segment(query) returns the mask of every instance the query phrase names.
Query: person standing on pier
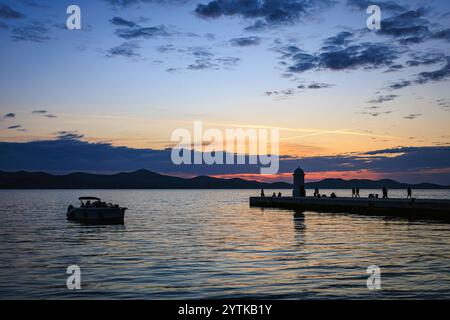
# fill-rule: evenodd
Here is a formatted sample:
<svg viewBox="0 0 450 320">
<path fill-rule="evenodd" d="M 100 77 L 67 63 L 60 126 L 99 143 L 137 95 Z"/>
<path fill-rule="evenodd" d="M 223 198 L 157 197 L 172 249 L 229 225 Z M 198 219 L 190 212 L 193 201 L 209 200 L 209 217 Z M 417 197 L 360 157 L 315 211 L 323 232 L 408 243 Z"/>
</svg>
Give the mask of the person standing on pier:
<svg viewBox="0 0 450 320">
<path fill-rule="evenodd" d="M 352 191 L 352 198 L 356 197 L 356 190 L 353 186 Z"/>
<path fill-rule="evenodd" d="M 264 189 L 261 189 L 261 197 L 265 197 Z"/>
<path fill-rule="evenodd" d="M 411 186 L 408 186 L 407 191 L 407 199 L 412 199 L 412 191 Z"/>
<path fill-rule="evenodd" d="M 358 186 L 355 191 L 356 191 L 356 197 L 359 198 L 360 198 L 360 190 Z"/>
<path fill-rule="evenodd" d="M 382 190 L 383 195 L 383 199 L 388 199 L 388 189 L 385 187 L 383 187 Z"/>
</svg>

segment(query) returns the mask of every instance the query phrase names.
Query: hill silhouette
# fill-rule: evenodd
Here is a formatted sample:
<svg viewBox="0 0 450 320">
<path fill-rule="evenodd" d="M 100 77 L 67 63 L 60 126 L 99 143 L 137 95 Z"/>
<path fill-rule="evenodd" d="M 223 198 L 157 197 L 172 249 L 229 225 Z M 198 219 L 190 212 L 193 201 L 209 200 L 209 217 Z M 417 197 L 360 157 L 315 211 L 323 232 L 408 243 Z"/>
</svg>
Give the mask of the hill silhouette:
<svg viewBox="0 0 450 320">
<path fill-rule="evenodd" d="M 266 183 L 235 178 L 231 179 L 224 179 L 205 176 L 201 176 L 193 178 L 183 178 L 165 175 L 145 170 L 139 170 L 134 172 L 120 173 L 108 175 L 103 174 L 75 173 L 64 175 L 57 175 L 41 172 L 28 172 L 24 171 L 14 172 L 8 172 L 0 171 L 0 189 L 262 189 L 291 189 L 293 185 L 285 182 Z M 353 187 L 357 187 L 361 189 L 379 189 L 384 186 L 390 189 L 406 189 L 409 185 L 402 183 L 387 179 L 376 181 L 364 179 L 358 180 L 326 179 L 318 182 L 311 182 L 306 184 L 306 188 L 333 189 L 349 189 Z M 412 184 L 411 187 L 417 189 L 450 189 L 450 186 L 444 186 L 428 183 Z"/>
</svg>

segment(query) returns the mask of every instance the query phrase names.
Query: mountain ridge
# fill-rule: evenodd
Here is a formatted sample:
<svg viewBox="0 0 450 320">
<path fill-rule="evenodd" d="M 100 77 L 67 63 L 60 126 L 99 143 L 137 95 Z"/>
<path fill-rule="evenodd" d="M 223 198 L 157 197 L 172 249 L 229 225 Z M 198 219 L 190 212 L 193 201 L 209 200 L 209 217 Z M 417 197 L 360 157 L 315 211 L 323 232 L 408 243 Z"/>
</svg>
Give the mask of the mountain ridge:
<svg viewBox="0 0 450 320">
<path fill-rule="evenodd" d="M 64 175 L 58 175 L 42 172 L 30 172 L 24 171 L 10 172 L 0 171 L 0 189 L 262 189 L 292 189 L 292 184 L 284 182 L 278 182 L 268 183 L 238 178 L 226 179 L 207 176 L 199 176 L 192 178 L 181 178 L 162 174 L 142 169 L 131 172 L 122 172 L 108 175 L 77 172 Z M 349 180 L 328 178 L 320 181 L 306 183 L 306 188 L 311 189 L 317 188 L 322 189 L 350 189 L 354 187 L 362 189 L 378 189 L 385 187 L 392 189 L 404 189 L 410 186 L 416 189 L 450 189 L 450 186 L 446 186 L 429 183 L 409 184 L 401 183 L 391 179 L 374 180 L 364 179 L 355 179 Z"/>
</svg>

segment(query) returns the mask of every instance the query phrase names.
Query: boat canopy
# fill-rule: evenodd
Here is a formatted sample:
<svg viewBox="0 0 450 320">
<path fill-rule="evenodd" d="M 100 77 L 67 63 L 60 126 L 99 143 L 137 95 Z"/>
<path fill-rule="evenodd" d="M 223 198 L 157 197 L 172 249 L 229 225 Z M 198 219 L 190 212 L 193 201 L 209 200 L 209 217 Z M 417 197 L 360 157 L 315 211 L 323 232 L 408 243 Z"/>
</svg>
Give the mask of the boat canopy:
<svg viewBox="0 0 450 320">
<path fill-rule="evenodd" d="M 95 197 L 79 197 L 80 202 L 81 201 L 86 200 L 90 200 L 99 201 L 102 199 Z"/>
</svg>

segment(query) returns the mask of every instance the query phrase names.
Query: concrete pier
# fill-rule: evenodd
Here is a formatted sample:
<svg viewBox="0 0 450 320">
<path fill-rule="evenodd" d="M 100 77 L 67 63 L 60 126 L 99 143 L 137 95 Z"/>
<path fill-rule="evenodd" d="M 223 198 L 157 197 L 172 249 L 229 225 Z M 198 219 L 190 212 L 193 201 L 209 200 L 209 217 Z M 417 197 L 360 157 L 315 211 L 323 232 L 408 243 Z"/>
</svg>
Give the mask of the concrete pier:
<svg viewBox="0 0 450 320">
<path fill-rule="evenodd" d="M 438 199 L 384 199 L 376 198 L 372 199 L 366 198 L 344 198 L 346 197 L 332 198 L 300 197 L 250 197 L 250 207 L 259 207 L 286 208 L 305 211 L 348 213 L 354 213 L 372 215 L 394 216 L 410 218 L 436 219 L 450 221 L 450 200 Z"/>
</svg>

